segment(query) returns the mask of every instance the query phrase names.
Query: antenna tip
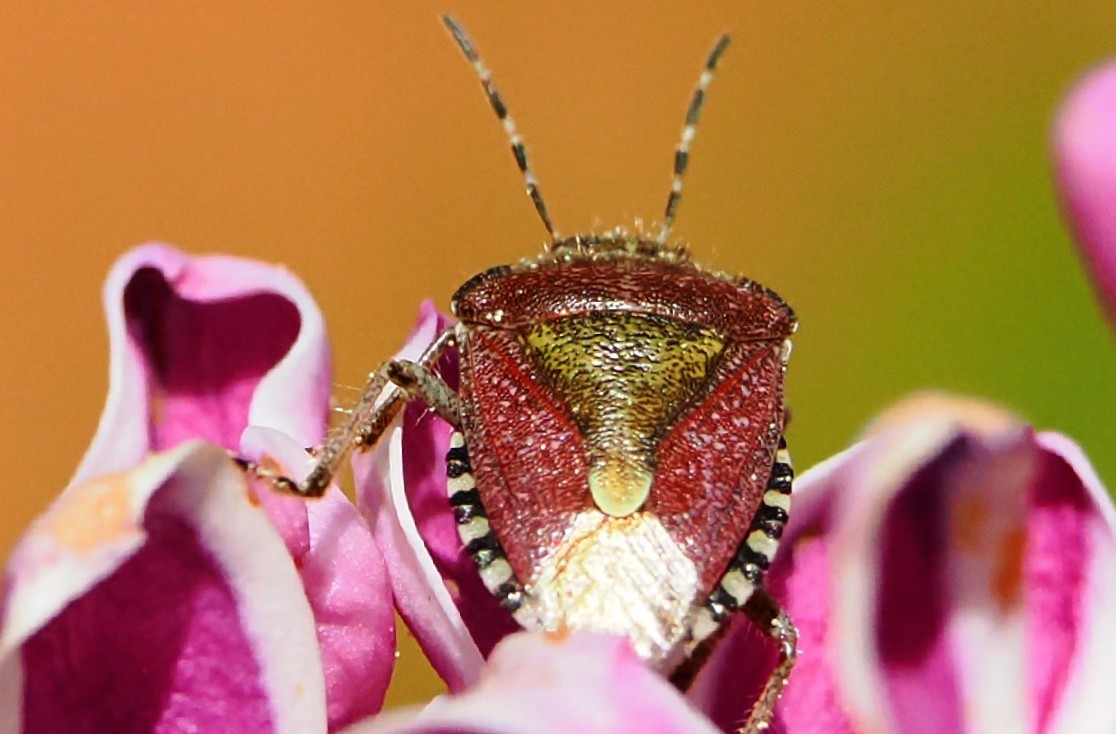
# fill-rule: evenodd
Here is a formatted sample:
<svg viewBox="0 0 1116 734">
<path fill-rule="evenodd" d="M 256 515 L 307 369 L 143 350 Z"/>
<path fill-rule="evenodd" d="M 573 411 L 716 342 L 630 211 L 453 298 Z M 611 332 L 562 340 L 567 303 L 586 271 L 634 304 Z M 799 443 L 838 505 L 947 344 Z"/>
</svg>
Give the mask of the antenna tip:
<svg viewBox="0 0 1116 734">
<path fill-rule="evenodd" d="M 720 57 L 731 43 L 731 36 L 726 32 L 719 37 L 710 53 L 706 63 L 706 69 L 710 71 L 714 70 Z"/>
</svg>

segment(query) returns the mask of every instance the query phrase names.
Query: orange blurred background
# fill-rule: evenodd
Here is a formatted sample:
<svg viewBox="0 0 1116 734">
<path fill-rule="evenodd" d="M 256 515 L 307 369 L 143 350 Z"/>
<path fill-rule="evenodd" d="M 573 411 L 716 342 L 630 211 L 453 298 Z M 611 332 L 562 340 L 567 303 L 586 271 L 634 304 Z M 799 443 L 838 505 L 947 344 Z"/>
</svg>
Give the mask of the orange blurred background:
<svg viewBox="0 0 1116 734">
<path fill-rule="evenodd" d="M 224 251 L 288 264 L 316 293 L 332 333 L 340 385 L 353 385 L 400 344 L 425 296 L 445 306 L 456 286 L 480 269 L 536 253 L 545 237 L 478 83 L 437 19 L 453 11 L 471 31 L 526 139 L 552 215 L 563 233 L 660 217 L 668 187 L 672 153 L 699 66 L 717 34 L 730 29 L 735 41 L 710 92 L 676 229 L 700 260 L 768 283 L 796 307 L 801 323 L 787 388 L 795 417 L 789 440 L 803 468 L 842 448 L 877 410 L 911 390 L 934 387 L 987 396 L 1081 440 L 1110 487 L 1116 483 L 1116 347 L 1094 305 L 1051 195 L 1047 134 L 1053 111 L 1073 79 L 1116 50 L 1116 4 L 1108 0 L 1068 3 L 943 0 L 896 3 L 563 3 L 561 13 L 535 3 L 13 3 L 0 17 L 0 212 L 5 287 L 0 290 L 0 439 L 9 459 L 1 467 L 0 551 L 6 554 L 22 529 L 66 482 L 93 432 L 106 389 L 107 353 L 99 290 L 113 260 L 134 243 L 159 239 L 193 252 Z M 393 703 L 420 700 L 438 687 L 407 646 Z"/>
</svg>

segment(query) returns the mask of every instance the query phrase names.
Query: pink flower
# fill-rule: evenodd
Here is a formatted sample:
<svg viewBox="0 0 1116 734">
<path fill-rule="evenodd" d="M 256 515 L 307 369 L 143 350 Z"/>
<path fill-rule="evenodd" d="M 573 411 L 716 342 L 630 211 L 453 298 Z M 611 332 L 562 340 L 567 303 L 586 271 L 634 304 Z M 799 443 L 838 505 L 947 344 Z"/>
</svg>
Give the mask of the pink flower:
<svg viewBox="0 0 1116 734">
<path fill-rule="evenodd" d="M 1087 76 L 1068 97 L 1057 121 L 1054 138 L 1057 177 L 1066 212 L 1085 259 L 1090 268 L 1097 292 L 1110 318 L 1116 323 L 1116 198 L 1116 60 L 1110 60 Z"/>
<path fill-rule="evenodd" d="M 100 429 L 71 486 L 28 532 L 10 560 L 0 599 L 0 732 L 206 731 L 391 733 L 482 732 L 711 732 L 739 727 L 773 663 L 772 644 L 738 619 L 686 698 L 645 667 L 622 639 L 587 634 L 522 633 L 482 585 L 461 546 L 446 498 L 443 459 L 450 429 L 416 404 L 370 455 L 356 460 L 361 516 L 335 488 L 317 503 L 279 497 L 259 483 L 249 484 L 226 456 L 230 449 L 298 476 L 311 463 L 303 449 L 323 438 L 330 387 L 321 317 L 300 284 L 282 270 L 227 258 L 188 259 L 166 248 L 147 246 L 122 259 L 105 288 L 112 344 L 111 389 Z M 775 716 L 774 730 L 794 734 L 1033 731 L 1116 734 L 1116 511 L 1081 450 L 1062 435 L 1035 432 L 1014 415 L 976 401 L 926 394 L 903 402 L 876 421 L 859 443 L 798 479 L 792 518 L 767 584 L 800 626 L 800 661 Z M 1072 94 L 1057 128 L 1058 173 L 1070 216 L 1111 316 L 1116 307 L 1116 67 L 1109 65 Z M 454 694 L 419 711 L 376 717 L 391 668 L 395 640 L 389 594 Z M 447 322 L 427 304 L 403 356 L 414 357 Z M 438 366 L 452 386 L 457 374 L 452 354 Z"/>
<path fill-rule="evenodd" d="M 283 269 L 226 257 L 190 259 L 166 247 L 146 246 L 127 254 L 111 272 L 104 292 L 111 342 L 110 392 L 98 432 L 70 487 L 26 534 L 13 553 L 4 581 L 0 633 L 0 732 L 332 731 L 379 709 L 394 660 L 394 620 L 383 559 L 354 508 L 336 488 L 315 504 L 279 497 L 261 485 L 251 486 L 227 456 L 231 449 L 299 474 L 311 462 L 303 449 L 324 437 L 331 388 L 329 359 L 320 313 L 300 283 Z"/>
<path fill-rule="evenodd" d="M 800 627 L 800 659 L 774 723 L 776 731 L 811 734 L 895 732 L 1116 731 L 1116 705 L 1108 686 L 1116 676 L 1116 542 L 1116 512 L 1088 462 L 1072 442 L 1058 434 L 1036 433 L 1011 414 L 976 401 L 927 394 L 902 403 L 881 417 L 860 443 L 803 475 L 795 485 L 794 511 L 767 584 Z M 450 429 L 417 404 L 408 407 L 403 425 L 383 441 L 377 455 L 356 461 L 361 502 L 387 558 L 399 610 L 452 692 L 466 692 L 397 727 L 375 731 L 436 732 L 462 726 L 469 731 L 570 731 L 526 715 L 509 725 L 508 701 L 527 700 L 489 681 L 493 666 L 519 690 L 531 676 L 510 674 L 505 648 L 496 643 L 517 626 L 479 581 L 470 558 L 463 552 L 445 496 L 444 455 Z M 739 619 L 689 694 L 690 703 L 727 732 L 741 725 L 774 662 L 774 646 Z M 581 663 L 581 706 L 647 708 L 678 695 L 668 688 L 640 703 L 627 683 L 606 688 L 584 672 L 596 667 Z M 428 305 L 403 356 L 414 356 L 447 322 Z M 602 653 L 597 662 L 619 676 L 632 676 L 632 666 Z M 695 717 L 685 728 L 676 723 L 650 731 L 701 732 L 709 725 Z M 438 366 L 452 384 L 457 370 L 450 357 Z M 495 662 L 486 668 L 484 660 L 496 645 Z"/>
</svg>

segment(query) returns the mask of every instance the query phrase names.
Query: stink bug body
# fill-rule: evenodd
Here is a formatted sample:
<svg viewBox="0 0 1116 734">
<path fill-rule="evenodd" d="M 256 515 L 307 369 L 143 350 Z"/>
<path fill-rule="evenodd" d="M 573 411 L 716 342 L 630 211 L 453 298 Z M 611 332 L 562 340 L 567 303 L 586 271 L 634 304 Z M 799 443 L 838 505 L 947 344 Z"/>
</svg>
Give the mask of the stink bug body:
<svg viewBox="0 0 1116 734">
<path fill-rule="evenodd" d="M 486 581 L 527 628 L 593 628 L 628 635 L 639 653 L 667 672 L 731 609 L 744 604 L 760 581 L 786 519 L 789 461 L 781 447 L 784 346 L 795 325 L 793 313 L 777 296 L 760 286 L 699 269 L 677 253 L 631 237 L 563 240 L 539 261 L 490 270 L 461 287 L 453 299 L 461 374 L 459 435 L 449 457 L 450 491 L 466 542 L 490 552 L 477 559 Z M 491 552 L 503 553 L 498 572 Z"/>
<path fill-rule="evenodd" d="M 792 472 L 784 438 L 783 376 L 796 316 L 777 294 L 747 279 L 731 277 L 693 264 L 684 248 L 666 245 L 703 97 L 727 38 L 722 38 L 709 56 L 688 110 L 662 229 L 656 238 L 617 230 L 605 236 L 559 237 L 552 225 L 518 133 L 471 41 L 452 18 L 444 22 L 480 77 L 489 102 L 503 122 L 531 198 L 552 239 L 542 257 L 484 271 L 460 287 L 451 303 L 459 323 L 439 336 L 417 362 L 390 361 L 373 374 L 348 422 L 318 453 L 318 463 L 303 483 L 274 477 L 279 488 L 306 496 L 321 494 L 348 451 L 372 446 L 408 399 L 421 399 L 456 429 L 447 454 L 448 494 L 463 540 L 488 588 L 526 629 L 587 629 L 626 635 L 638 653 L 684 689 L 708 653 L 729 613 L 740 610 L 780 644 L 780 659 L 744 730 L 765 728 L 795 659 L 795 629 L 761 585 L 788 516 Z M 456 349 L 461 367 L 459 392 L 440 379 L 434 366 L 445 349 Z"/>
</svg>

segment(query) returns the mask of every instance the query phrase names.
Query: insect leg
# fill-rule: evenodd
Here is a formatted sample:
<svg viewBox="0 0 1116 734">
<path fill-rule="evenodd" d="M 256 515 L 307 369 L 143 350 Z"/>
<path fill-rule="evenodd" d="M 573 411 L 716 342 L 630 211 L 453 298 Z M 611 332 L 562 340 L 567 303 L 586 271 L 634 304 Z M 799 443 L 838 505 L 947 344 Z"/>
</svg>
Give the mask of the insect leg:
<svg viewBox="0 0 1116 734">
<path fill-rule="evenodd" d="M 763 588 L 757 588 L 741 610 L 758 628 L 777 642 L 779 646 L 779 658 L 776 667 L 770 676 L 745 725 L 738 730 L 738 734 L 757 734 L 768 730 L 775 706 L 787 682 L 796 661 L 797 630 L 787 614 Z"/>
<path fill-rule="evenodd" d="M 407 399 L 421 399 L 444 420 L 456 428 L 460 428 L 460 402 L 457 395 L 437 374 L 421 363 L 401 360 L 389 362 L 387 368 L 388 378 L 406 395 Z M 375 441 L 362 441 L 362 447 Z"/>
<path fill-rule="evenodd" d="M 327 442 L 314 451 L 318 461 L 303 481 L 298 482 L 286 477 L 272 474 L 250 462 L 237 459 L 242 468 L 268 480 L 279 491 L 305 497 L 320 497 L 328 487 L 345 459 L 353 449 L 363 450 L 375 444 L 406 402 L 416 397 L 426 399 L 442 417 L 454 425 L 458 424 L 456 394 L 430 371 L 442 353 L 453 341 L 453 331 L 451 327 L 440 334 L 415 362 L 393 360 L 386 362 L 370 375 L 357 403 L 342 426 L 330 436 Z M 425 385 L 439 385 L 444 392 L 439 394 L 434 388 L 424 392 Z M 437 396 L 436 400 L 427 397 L 428 393 Z M 390 391 L 384 396 L 384 390 L 390 386 Z"/>
</svg>

